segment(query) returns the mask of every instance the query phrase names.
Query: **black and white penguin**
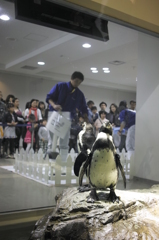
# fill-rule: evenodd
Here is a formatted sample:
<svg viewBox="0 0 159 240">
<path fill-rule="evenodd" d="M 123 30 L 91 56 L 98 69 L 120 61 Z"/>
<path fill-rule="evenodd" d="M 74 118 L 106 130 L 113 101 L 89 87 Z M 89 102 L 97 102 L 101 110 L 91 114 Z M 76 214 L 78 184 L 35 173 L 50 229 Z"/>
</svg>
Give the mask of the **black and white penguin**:
<svg viewBox="0 0 159 240">
<path fill-rule="evenodd" d="M 77 138 L 77 143 L 79 155 L 77 157 L 75 161 L 74 168 L 74 172 L 76 176 L 79 176 L 79 171 L 82 164 L 86 160 L 88 156 L 91 151 L 92 146 L 95 141 L 96 138 L 94 132 L 93 126 L 89 123 L 84 122 L 83 126 L 83 130 L 80 131 Z"/>
<path fill-rule="evenodd" d="M 109 188 L 110 189 L 109 200 L 113 202 L 117 201 L 118 202 L 119 201 L 119 197 L 117 197 L 115 193 L 115 189 L 117 184 L 119 172 L 119 168 L 120 169 L 123 179 L 124 183 L 124 187 L 126 187 L 126 180 L 123 168 L 120 162 L 120 157 L 116 152 L 115 146 L 114 146 L 112 138 L 112 127 L 110 123 L 108 123 L 110 122 L 103 124 L 98 135 L 96 140 L 93 145 L 90 153 L 86 160 L 82 165 L 80 169 L 79 180 L 79 185 L 82 186 L 83 175 L 87 172 L 87 177 L 89 178 L 89 182 L 92 187 L 93 187 L 91 192 L 89 201 L 99 200 L 98 199 L 98 195 L 97 197 L 96 189 L 105 189 Z"/>
<path fill-rule="evenodd" d="M 85 154 L 89 153 L 96 138 L 95 137 L 94 130 L 92 124 L 84 122 L 83 125 L 83 130 L 80 131 L 77 138 L 78 151 L 80 152 L 87 153 Z"/>
</svg>

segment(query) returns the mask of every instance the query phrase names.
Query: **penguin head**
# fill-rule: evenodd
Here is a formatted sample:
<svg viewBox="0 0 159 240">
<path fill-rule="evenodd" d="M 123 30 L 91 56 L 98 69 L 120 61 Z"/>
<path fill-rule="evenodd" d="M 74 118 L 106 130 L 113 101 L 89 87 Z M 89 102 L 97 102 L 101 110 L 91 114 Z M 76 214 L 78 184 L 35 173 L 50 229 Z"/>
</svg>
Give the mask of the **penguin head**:
<svg viewBox="0 0 159 240">
<path fill-rule="evenodd" d="M 113 130 L 111 123 L 109 121 L 105 123 L 103 123 L 103 124 L 99 131 L 99 132 L 103 132 L 112 136 Z"/>
<path fill-rule="evenodd" d="M 86 131 L 86 125 L 87 125 L 85 121 L 82 125 L 83 130 Z"/>
<path fill-rule="evenodd" d="M 82 125 L 83 129 L 85 132 L 89 132 L 93 131 L 93 127 L 92 124 L 84 122 Z"/>
</svg>

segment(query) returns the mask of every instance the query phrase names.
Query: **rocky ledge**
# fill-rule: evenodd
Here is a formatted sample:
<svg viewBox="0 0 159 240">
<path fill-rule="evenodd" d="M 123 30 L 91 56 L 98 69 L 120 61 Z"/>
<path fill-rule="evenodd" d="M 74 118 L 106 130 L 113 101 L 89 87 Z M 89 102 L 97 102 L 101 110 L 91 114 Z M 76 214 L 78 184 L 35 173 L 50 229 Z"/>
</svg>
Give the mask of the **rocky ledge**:
<svg viewBox="0 0 159 240">
<path fill-rule="evenodd" d="M 100 200 L 94 203 L 87 203 L 87 198 L 90 192 L 79 192 L 77 188 L 69 188 L 65 190 L 58 196 L 56 196 L 56 207 L 52 212 L 38 221 L 35 226 L 35 230 L 31 234 L 29 240 L 98 240 L 96 239 L 105 240 L 128 240 L 130 239 L 135 240 L 140 239 L 144 240 L 148 239 L 157 240 L 159 239 L 159 185 L 153 185 L 150 189 L 142 190 L 132 190 L 126 191 L 116 190 L 116 195 L 121 197 L 119 203 L 112 203 L 106 200 L 109 192 L 103 191 L 97 191 Z"/>
</svg>

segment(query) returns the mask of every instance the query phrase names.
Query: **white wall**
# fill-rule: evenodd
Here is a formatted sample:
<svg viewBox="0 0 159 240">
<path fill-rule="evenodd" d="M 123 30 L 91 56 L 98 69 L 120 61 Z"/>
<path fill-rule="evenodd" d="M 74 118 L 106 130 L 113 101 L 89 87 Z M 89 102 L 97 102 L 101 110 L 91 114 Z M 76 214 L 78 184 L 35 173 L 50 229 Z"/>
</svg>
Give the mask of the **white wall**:
<svg viewBox="0 0 159 240">
<path fill-rule="evenodd" d="M 138 72 L 137 76 L 138 80 L 137 85 L 137 108 L 136 127 L 135 162 L 135 176 L 156 181 L 159 181 L 159 129 L 158 125 L 159 121 L 159 105 L 158 107 L 159 99 L 159 39 L 147 35 L 139 32 L 139 36 L 138 43 L 139 41 L 138 50 Z"/>
<path fill-rule="evenodd" d="M 6 98 L 8 94 L 12 94 L 19 98 L 20 102 L 20 108 L 23 110 L 25 107 L 25 103 L 33 98 L 39 99 L 40 100 L 45 101 L 46 95 L 50 90 L 57 82 L 57 81 L 41 79 L 23 75 L 17 75 L 5 73 L 0 72 L 0 90 L 2 91 L 4 100 Z M 132 99 L 136 99 L 136 94 L 131 92 L 122 91 L 105 89 L 106 88 L 100 88 L 88 86 L 87 86 L 83 84 L 79 87 L 83 92 L 86 98 L 86 102 L 87 101 L 92 99 L 99 110 L 99 104 L 101 101 L 105 101 L 108 105 L 109 106 L 113 102 L 117 104 L 122 100 L 127 100 L 128 102 Z"/>
</svg>

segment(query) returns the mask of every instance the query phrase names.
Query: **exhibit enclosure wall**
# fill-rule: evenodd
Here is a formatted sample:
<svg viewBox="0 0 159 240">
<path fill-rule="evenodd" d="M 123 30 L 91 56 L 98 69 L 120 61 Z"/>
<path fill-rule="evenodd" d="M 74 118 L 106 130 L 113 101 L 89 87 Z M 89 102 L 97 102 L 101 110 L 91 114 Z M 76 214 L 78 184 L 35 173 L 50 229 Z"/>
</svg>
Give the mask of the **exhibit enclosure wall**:
<svg viewBox="0 0 159 240">
<path fill-rule="evenodd" d="M 33 98 L 35 98 L 45 102 L 46 96 L 47 94 L 50 90 L 58 81 L 54 80 L 50 80 L 42 78 L 37 78 L 24 75 L 20 75 L 4 73 L 0 72 L 0 90 L 2 91 L 4 99 L 5 99 L 8 94 L 12 94 L 19 98 L 20 102 L 20 107 L 23 111 L 25 108 L 25 104 Z M 122 90 L 102 88 L 84 85 L 84 83 L 80 86 L 80 88 L 83 92 L 86 98 L 86 102 L 87 101 L 92 99 L 99 110 L 99 104 L 101 101 L 105 101 L 108 105 L 107 110 L 111 103 L 114 103 L 119 104 L 120 101 L 125 100 L 129 102 L 132 99 L 136 99 L 136 93 L 134 92 L 122 91 Z"/>
<path fill-rule="evenodd" d="M 159 181 L 159 176 L 158 172 L 159 166 L 159 145 L 158 147 L 159 130 L 158 126 L 159 118 L 158 104 L 159 100 L 159 69 L 158 65 L 159 61 L 159 39 L 139 32 L 138 45 L 138 57 L 137 90 L 137 106 L 136 129 L 136 133 L 135 156 L 135 176 L 146 179 L 154 180 L 155 181 Z"/>
</svg>

